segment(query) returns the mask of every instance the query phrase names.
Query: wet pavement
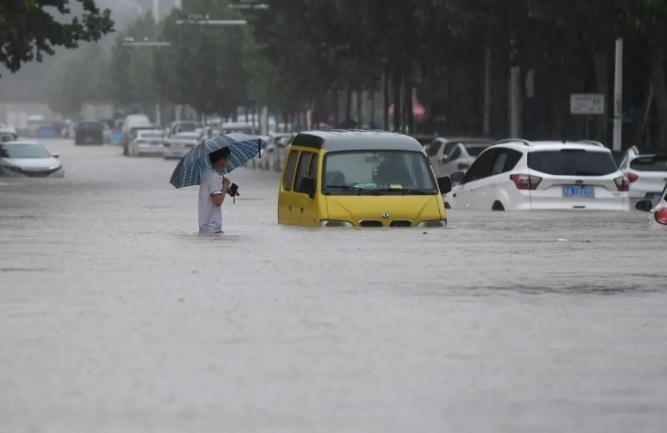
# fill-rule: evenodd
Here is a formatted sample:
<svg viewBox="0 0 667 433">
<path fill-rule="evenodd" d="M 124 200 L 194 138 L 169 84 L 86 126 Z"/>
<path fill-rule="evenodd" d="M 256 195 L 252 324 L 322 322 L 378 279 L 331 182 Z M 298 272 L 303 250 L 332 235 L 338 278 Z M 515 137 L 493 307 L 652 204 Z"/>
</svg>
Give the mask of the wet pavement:
<svg viewBox="0 0 667 433">
<path fill-rule="evenodd" d="M 50 150 L 61 153 L 66 170 L 66 179 L 0 179 L 0 432 L 99 433 L 300 432 L 605 432 L 667 432 L 667 273 L 665 269 L 667 234 L 647 229 L 645 213 L 502 213 L 448 212 L 449 226 L 446 230 L 314 230 L 277 226 L 277 173 L 239 169 L 229 177 L 240 186 L 241 198 L 224 202 L 225 235 L 202 237 L 197 234 L 197 188 L 175 190 L 167 181 L 176 162 L 153 158 L 125 159 L 117 146 L 77 147 L 66 141 L 45 142 Z"/>
</svg>

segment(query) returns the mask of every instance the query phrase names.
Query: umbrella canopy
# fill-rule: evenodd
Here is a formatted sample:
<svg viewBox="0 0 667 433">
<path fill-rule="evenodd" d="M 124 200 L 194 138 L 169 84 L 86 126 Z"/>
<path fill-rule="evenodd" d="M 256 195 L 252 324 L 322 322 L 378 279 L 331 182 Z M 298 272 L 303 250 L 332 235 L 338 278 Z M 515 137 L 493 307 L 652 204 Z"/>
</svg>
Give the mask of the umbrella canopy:
<svg viewBox="0 0 667 433">
<path fill-rule="evenodd" d="M 229 147 L 231 152 L 230 156 L 230 160 L 226 167 L 220 173 L 226 174 L 243 165 L 248 161 L 256 157 L 268 145 L 265 141 L 257 137 L 245 134 L 237 133 L 230 134 L 218 136 L 204 141 L 189 151 L 178 163 L 172 175 L 170 182 L 174 187 L 178 188 L 200 184 L 200 174 L 206 169 L 211 166 L 209 154 L 225 147 Z"/>
</svg>

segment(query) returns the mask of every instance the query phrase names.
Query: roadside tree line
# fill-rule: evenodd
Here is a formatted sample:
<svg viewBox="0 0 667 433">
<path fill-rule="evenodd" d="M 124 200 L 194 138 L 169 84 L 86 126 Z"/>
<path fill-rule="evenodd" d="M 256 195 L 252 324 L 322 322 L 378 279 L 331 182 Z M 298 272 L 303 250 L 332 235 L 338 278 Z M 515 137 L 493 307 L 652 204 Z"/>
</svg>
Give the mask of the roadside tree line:
<svg viewBox="0 0 667 433">
<path fill-rule="evenodd" d="M 237 106 L 265 106 L 285 115 L 311 111 L 314 123 L 346 124 L 361 111 L 352 101 L 384 100 L 373 108 L 372 118 L 386 129 L 431 133 L 503 137 L 509 135 L 509 85 L 512 69 L 517 72 L 520 134 L 527 138 L 584 138 L 585 120 L 568 113 L 571 93 L 605 93 L 607 114 L 593 119 L 590 138 L 609 143 L 613 97 L 614 39 L 623 37 L 625 45 L 624 80 L 624 146 L 667 147 L 667 92 L 664 67 L 667 44 L 667 3 L 660 0 L 611 0 L 556 2 L 549 0 L 299 0 L 265 0 L 270 9 L 238 12 L 228 8 L 229 1 L 183 0 L 183 7 L 156 25 L 148 14 L 137 19 L 129 28 L 118 33 L 109 54 L 93 48 L 79 51 L 83 69 L 89 65 L 92 73 L 75 79 L 79 63 L 71 61 L 62 69 L 70 84 L 61 81 L 60 87 L 93 88 L 119 104 L 135 103 L 148 113 L 155 102 L 189 105 L 201 114 L 232 116 Z M 205 14 L 216 19 L 248 19 L 249 26 L 213 26 L 175 23 L 180 17 L 192 14 Z M 168 47 L 128 47 L 125 38 L 170 42 Z M 411 101 L 413 92 L 426 108 L 425 118 L 415 118 Z M 60 94 L 73 95 L 77 92 L 64 90 Z M 367 116 L 362 122 L 365 127 L 371 119 Z"/>
</svg>

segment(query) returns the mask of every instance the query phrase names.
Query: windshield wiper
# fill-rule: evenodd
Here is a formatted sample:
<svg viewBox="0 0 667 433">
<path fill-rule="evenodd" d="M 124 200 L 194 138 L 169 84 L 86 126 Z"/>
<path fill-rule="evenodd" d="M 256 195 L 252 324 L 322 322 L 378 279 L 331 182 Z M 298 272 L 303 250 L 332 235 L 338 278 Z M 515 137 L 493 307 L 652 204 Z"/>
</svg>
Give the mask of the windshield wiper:
<svg viewBox="0 0 667 433">
<path fill-rule="evenodd" d="M 436 193 L 435 190 L 417 189 L 395 188 L 386 188 L 382 189 L 378 189 L 377 191 L 382 192 L 399 192 L 404 194 L 402 195 L 433 195 Z"/>
<path fill-rule="evenodd" d="M 377 190 L 372 190 L 360 187 L 345 185 L 327 185 L 326 188 L 328 190 L 333 189 L 337 189 L 343 191 L 351 191 L 358 192 L 361 196 L 361 194 L 376 195 L 381 195 Z"/>
</svg>

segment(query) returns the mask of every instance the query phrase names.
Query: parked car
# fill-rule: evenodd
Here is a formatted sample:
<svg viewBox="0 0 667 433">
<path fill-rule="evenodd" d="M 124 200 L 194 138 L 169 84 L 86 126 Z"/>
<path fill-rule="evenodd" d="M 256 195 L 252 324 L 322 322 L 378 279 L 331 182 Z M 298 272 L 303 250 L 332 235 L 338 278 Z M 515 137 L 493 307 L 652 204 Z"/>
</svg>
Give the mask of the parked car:
<svg viewBox="0 0 667 433">
<path fill-rule="evenodd" d="M 489 139 L 473 138 L 448 138 L 438 137 L 429 144 L 426 151 L 436 176 L 440 177 L 445 176 L 449 176 L 454 172 L 467 170 L 478 155 L 487 148 L 495 144 L 495 141 Z"/>
<path fill-rule="evenodd" d="M 280 182 L 278 202 L 278 220 L 279 224 L 318 227 L 446 227 L 446 216 L 441 194 L 446 193 L 452 188 L 448 177 L 436 180 L 420 143 L 406 135 L 375 131 L 338 131 L 314 131 L 299 133 L 292 142 Z"/>
<path fill-rule="evenodd" d="M 157 155 L 162 156 L 164 151 L 164 141 L 166 137 L 165 131 L 158 129 L 142 129 L 136 131 L 136 135 L 129 145 L 129 156 L 135 157 L 145 155 Z"/>
<path fill-rule="evenodd" d="M 648 212 L 651 214 L 649 218 L 649 227 L 667 229 L 667 184 L 666 184 L 654 208 L 651 200 L 647 199 L 640 200 L 635 206 L 636 209 L 641 211 Z"/>
<path fill-rule="evenodd" d="M 14 141 L 18 139 L 18 136 L 14 128 L 9 127 L 5 126 L 1 126 L 3 127 L 0 127 L 0 142 L 3 142 Z"/>
<path fill-rule="evenodd" d="M 624 173 L 630 183 L 629 195 L 632 202 L 636 202 L 643 199 L 651 200 L 654 204 L 660 200 L 662 194 L 661 192 L 667 180 L 667 154 L 641 154 L 636 147 L 632 147 L 627 151 L 625 156 L 619 166 L 620 171 Z"/>
<path fill-rule="evenodd" d="M 104 122 L 94 121 L 81 121 L 75 127 L 75 145 L 90 144 L 104 144 L 105 142 L 104 131 L 109 128 Z"/>
<path fill-rule="evenodd" d="M 172 122 L 169 128 L 169 135 L 171 136 L 182 133 L 187 133 L 196 131 L 199 127 L 198 122 L 187 120 L 189 121 L 176 121 Z"/>
<path fill-rule="evenodd" d="M 134 114 L 132 115 L 128 115 L 123 122 L 121 133 L 121 144 L 123 147 L 123 155 L 128 156 L 129 154 L 129 144 L 135 137 L 134 131 L 136 131 L 140 128 L 149 129 L 156 129 L 151 123 L 147 115 L 139 114 Z"/>
<path fill-rule="evenodd" d="M 453 209 L 498 210 L 611 210 L 626 211 L 630 209 L 628 191 L 629 181 L 618 169 L 609 150 L 600 143 L 586 142 L 534 142 L 523 140 L 509 139 L 488 148 L 477 158 L 465 173 L 460 171 L 452 175 L 452 182 L 461 182 L 445 197 L 446 205 Z"/>
<path fill-rule="evenodd" d="M 10 141 L 0 143 L 0 176 L 23 177 L 64 177 L 64 170 L 58 154 L 51 154 L 46 150 L 42 144 L 34 141 Z"/>
<path fill-rule="evenodd" d="M 192 148 L 199 144 L 204 138 L 201 134 L 201 132 L 194 131 L 192 132 L 184 132 L 178 133 L 167 138 L 164 141 L 163 157 L 166 159 L 175 158 L 180 159 Z"/>
<path fill-rule="evenodd" d="M 276 147 L 276 151 L 270 156 L 271 161 L 269 163 L 272 170 L 279 172 L 281 172 L 285 161 L 285 159 L 290 147 L 290 144 L 296 135 L 295 133 L 276 133 L 273 137 L 273 142 Z"/>
</svg>

